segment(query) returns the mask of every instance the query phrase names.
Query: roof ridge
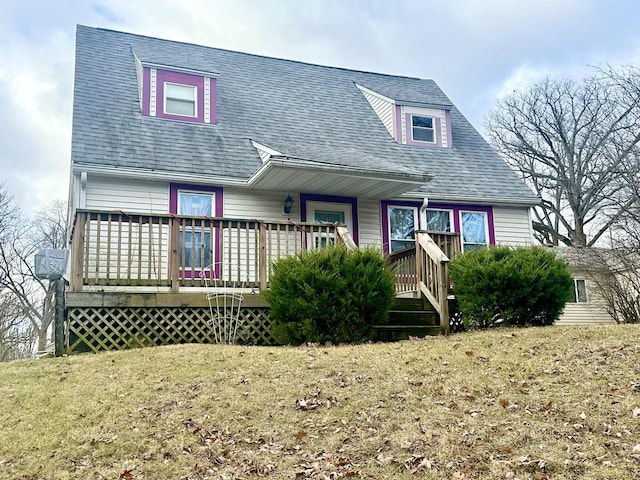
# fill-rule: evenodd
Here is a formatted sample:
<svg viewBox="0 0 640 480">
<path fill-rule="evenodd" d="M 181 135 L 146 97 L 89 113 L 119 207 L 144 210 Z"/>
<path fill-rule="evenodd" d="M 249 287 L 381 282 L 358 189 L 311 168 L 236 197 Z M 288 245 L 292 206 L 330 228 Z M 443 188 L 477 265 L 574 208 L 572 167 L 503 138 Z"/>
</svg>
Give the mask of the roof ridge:
<svg viewBox="0 0 640 480">
<path fill-rule="evenodd" d="M 101 27 L 93 27 L 77 23 L 77 27 L 113 33 L 157 41 L 173 43 L 202 48 L 235 54 L 285 62 L 299 64 L 333 70 L 366 74 L 384 77 L 398 78 L 414 80 L 436 82 L 432 79 L 405 75 L 397 75 L 351 68 L 326 65 L 304 61 L 252 53 L 200 44 L 178 40 L 174 40 L 129 32 Z"/>
</svg>

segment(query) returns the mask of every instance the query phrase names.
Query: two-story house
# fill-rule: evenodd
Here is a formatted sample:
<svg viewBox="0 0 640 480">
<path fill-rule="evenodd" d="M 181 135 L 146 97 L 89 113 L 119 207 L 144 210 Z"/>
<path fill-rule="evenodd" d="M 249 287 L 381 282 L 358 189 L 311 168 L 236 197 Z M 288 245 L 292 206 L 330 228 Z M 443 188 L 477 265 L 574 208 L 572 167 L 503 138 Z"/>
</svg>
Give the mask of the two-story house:
<svg viewBox="0 0 640 480">
<path fill-rule="evenodd" d="M 170 330 L 177 320 L 195 323 L 205 320 L 208 312 L 195 296 L 204 279 L 225 279 L 259 294 L 246 300 L 247 323 L 269 317 L 258 300 L 260 289 L 266 288 L 272 259 L 342 239 L 335 225 L 344 225 L 356 246 L 374 245 L 391 254 L 416 247 L 416 231 L 426 231 L 447 254 L 494 244 L 526 245 L 532 242 L 530 208 L 539 201 L 431 80 L 343 69 L 230 51 L 84 26 L 77 27 L 70 195 L 73 227 L 71 243 L 71 283 L 67 298 L 69 326 L 76 349 L 84 342 L 91 349 L 125 347 L 128 339 L 142 336 L 152 343 L 157 341 L 156 329 Z M 207 337 L 197 326 L 192 328 L 196 339 Z M 159 327 L 149 325 L 159 317 L 168 319 Z M 95 339 L 95 332 L 104 330 L 108 340 Z M 181 336 L 165 332 L 164 338 L 184 340 Z M 250 341 L 268 341 L 260 332 Z"/>
</svg>

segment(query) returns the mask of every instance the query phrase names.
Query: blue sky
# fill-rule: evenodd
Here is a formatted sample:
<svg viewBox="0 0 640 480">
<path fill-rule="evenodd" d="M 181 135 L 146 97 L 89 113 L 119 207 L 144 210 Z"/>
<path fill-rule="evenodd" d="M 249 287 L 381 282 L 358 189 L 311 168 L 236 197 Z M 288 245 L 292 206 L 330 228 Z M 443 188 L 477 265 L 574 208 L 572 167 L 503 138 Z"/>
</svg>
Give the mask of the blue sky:
<svg viewBox="0 0 640 480">
<path fill-rule="evenodd" d="M 347 68 L 434 79 L 478 129 L 497 98 L 513 90 L 525 87 L 546 76 L 580 78 L 589 73 L 589 66 L 640 64 L 640 2 L 633 0 L 303 0 L 59 0 L 0 0 L 0 178 L 26 211 L 37 209 L 56 199 L 66 200 L 70 161 L 74 39 L 76 23 L 228 49 Z"/>
</svg>

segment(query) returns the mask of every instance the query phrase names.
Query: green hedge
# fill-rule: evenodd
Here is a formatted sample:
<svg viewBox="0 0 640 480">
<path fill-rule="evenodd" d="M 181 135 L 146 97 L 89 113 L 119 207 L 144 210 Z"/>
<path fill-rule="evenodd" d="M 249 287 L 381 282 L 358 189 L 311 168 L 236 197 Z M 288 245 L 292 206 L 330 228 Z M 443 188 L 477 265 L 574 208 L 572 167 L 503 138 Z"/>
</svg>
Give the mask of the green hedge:
<svg viewBox="0 0 640 480">
<path fill-rule="evenodd" d="M 264 296 L 270 307 L 270 315 L 274 321 L 272 334 L 280 344 L 301 344 L 305 342 L 331 342 L 335 344 L 345 342 L 360 342 L 373 338 L 373 325 L 387 323 L 389 311 L 394 301 L 394 275 L 385 267 L 386 259 L 379 251 L 369 248 L 350 251 L 342 246 L 332 246 L 320 250 L 305 252 L 281 259 L 274 263 L 270 281 L 270 287 Z"/>
<path fill-rule="evenodd" d="M 559 317 L 567 301 L 571 299 L 573 294 L 573 281 L 565 261 L 556 257 L 554 251 L 541 247 L 513 247 L 501 246 L 474 250 L 457 255 L 450 263 L 450 272 L 456 297 L 466 327 L 486 327 L 500 324 L 509 325 L 550 325 Z"/>
</svg>

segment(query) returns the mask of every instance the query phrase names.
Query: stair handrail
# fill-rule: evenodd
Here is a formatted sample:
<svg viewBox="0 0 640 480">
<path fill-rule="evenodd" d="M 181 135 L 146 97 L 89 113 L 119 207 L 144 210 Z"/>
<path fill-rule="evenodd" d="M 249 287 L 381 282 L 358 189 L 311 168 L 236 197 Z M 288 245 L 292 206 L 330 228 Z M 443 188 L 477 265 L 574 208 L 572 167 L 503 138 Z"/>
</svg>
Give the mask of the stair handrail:
<svg viewBox="0 0 640 480">
<path fill-rule="evenodd" d="M 418 287 L 420 291 L 431 303 L 440 316 L 440 322 L 441 332 L 445 334 L 449 333 L 449 317 L 448 298 L 449 284 L 448 265 L 450 260 L 447 256 L 438 246 L 426 231 L 416 231 L 416 271 Z"/>
</svg>

